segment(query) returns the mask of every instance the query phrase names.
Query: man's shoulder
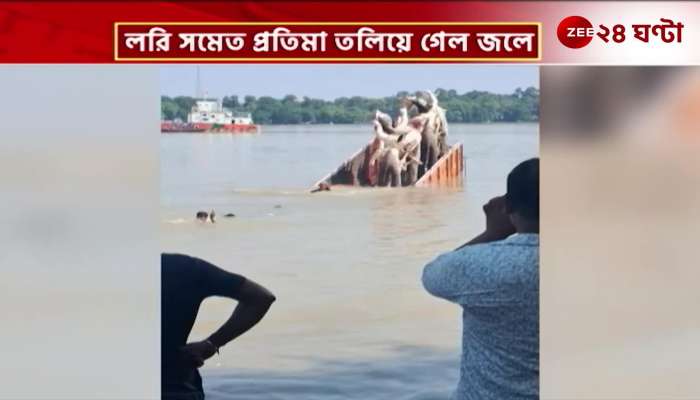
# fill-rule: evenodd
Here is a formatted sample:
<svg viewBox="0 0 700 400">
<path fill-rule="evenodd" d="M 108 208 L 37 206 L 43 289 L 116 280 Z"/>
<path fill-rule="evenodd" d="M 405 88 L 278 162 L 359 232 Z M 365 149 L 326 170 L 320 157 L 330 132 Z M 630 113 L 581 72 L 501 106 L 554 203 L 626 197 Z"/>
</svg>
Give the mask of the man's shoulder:
<svg viewBox="0 0 700 400">
<path fill-rule="evenodd" d="M 199 279 L 203 272 L 202 264 L 203 264 L 202 260 L 185 254 L 167 253 L 161 253 L 161 277 L 164 282 L 184 280 L 195 280 Z"/>
<path fill-rule="evenodd" d="M 504 248 L 521 247 L 525 248 L 538 247 L 539 245 L 539 234 L 532 234 L 528 233 L 526 234 L 516 233 L 504 239 L 490 242 L 466 246 L 460 250 L 475 252 L 485 252 L 497 250 L 501 252 Z"/>
<path fill-rule="evenodd" d="M 535 247 L 539 246 L 539 233 L 516 233 L 501 241 L 493 243 L 499 243 L 503 246 L 516 246 L 531 247 Z"/>
<path fill-rule="evenodd" d="M 527 252 L 536 251 L 539 245 L 539 235 L 535 234 L 516 234 L 501 240 L 484 243 L 469 245 L 449 253 L 451 258 L 455 261 L 460 261 L 473 263 L 476 262 L 483 262 L 492 263 L 497 254 L 499 258 L 506 257 L 511 253 L 521 254 L 523 251 Z"/>
<path fill-rule="evenodd" d="M 184 254 L 174 253 L 161 253 L 161 262 L 169 262 L 188 259 L 191 259 L 191 257 Z"/>
<path fill-rule="evenodd" d="M 161 253 L 161 264 L 164 266 L 173 266 L 177 265 L 182 266 L 195 266 L 199 267 L 202 265 L 209 265 L 210 263 L 200 258 L 194 257 L 189 255 L 177 253 Z"/>
<path fill-rule="evenodd" d="M 500 248 L 504 246 L 508 245 L 508 238 L 500 240 L 482 243 L 472 244 L 467 245 L 450 253 L 457 257 L 463 257 L 467 258 L 471 257 L 478 256 L 495 251 Z"/>
</svg>

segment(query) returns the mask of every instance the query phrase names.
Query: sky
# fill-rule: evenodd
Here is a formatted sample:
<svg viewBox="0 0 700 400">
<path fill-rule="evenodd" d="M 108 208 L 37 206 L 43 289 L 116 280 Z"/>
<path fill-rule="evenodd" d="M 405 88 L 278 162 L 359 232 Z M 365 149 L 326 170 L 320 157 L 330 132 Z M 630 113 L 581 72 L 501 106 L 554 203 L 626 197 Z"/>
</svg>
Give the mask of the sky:
<svg viewBox="0 0 700 400">
<path fill-rule="evenodd" d="M 539 70 L 537 66 L 523 65 L 416 65 L 409 64 L 388 65 L 283 65 L 266 64 L 262 65 L 200 65 L 200 78 L 203 95 L 220 98 L 227 95 L 271 96 L 279 99 L 288 94 L 330 100 L 335 98 L 356 96 L 375 97 L 393 96 L 400 91 L 433 90 L 437 88 L 454 89 L 459 93 L 475 90 L 487 91 L 504 94 L 511 93 L 518 87 L 525 88 L 531 86 L 539 87 Z M 196 96 L 196 65 L 191 65 L 161 66 L 160 73 L 161 94 L 169 96 Z"/>
</svg>

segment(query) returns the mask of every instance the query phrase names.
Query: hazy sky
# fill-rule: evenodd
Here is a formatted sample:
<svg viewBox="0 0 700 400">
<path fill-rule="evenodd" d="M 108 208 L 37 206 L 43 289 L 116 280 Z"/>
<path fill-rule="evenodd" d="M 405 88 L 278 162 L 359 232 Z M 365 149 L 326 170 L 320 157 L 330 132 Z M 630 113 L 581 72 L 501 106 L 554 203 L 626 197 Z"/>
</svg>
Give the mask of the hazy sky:
<svg viewBox="0 0 700 400">
<path fill-rule="evenodd" d="M 288 94 L 326 99 L 348 96 L 384 97 L 393 95 L 402 90 L 410 91 L 441 88 L 454 89 L 461 93 L 472 90 L 483 90 L 498 93 L 511 93 L 518 87 L 539 86 L 538 66 L 520 65 L 404 65 L 208 65 L 199 67 L 202 91 L 212 97 L 221 97 L 234 94 L 240 96 L 248 95 L 281 97 Z M 192 65 L 161 66 L 160 74 L 161 94 L 170 96 L 183 95 L 194 96 L 196 91 L 196 66 Z"/>
</svg>

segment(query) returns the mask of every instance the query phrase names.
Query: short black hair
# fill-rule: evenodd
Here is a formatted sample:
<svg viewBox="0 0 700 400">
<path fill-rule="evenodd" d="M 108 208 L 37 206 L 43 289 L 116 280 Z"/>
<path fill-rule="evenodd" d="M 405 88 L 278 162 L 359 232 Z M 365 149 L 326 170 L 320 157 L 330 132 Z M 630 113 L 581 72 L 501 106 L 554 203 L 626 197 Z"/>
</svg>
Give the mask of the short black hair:
<svg viewBox="0 0 700 400">
<path fill-rule="evenodd" d="M 539 158 L 532 158 L 521 163 L 514 168 L 509 174 L 507 178 L 507 185 L 506 202 L 512 212 L 520 214 L 523 217 L 534 220 L 539 219 Z"/>
</svg>

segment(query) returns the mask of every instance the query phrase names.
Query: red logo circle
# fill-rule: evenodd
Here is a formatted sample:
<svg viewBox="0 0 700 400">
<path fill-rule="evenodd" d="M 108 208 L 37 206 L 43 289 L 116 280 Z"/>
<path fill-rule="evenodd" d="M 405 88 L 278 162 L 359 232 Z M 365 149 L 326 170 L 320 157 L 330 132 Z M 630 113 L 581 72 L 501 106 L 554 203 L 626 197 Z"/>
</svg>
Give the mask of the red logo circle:
<svg viewBox="0 0 700 400">
<path fill-rule="evenodd" d="M 559 24 L 557 30 L 557 35 L 561 43 L 567 47 L 572 48 L 580 48 L 585 46 L 591 42 L 593 35 L 593 28 L 591 22 L 585 18 L 580 16 L 570 16 L 563 19 Z"/>
</svg>

